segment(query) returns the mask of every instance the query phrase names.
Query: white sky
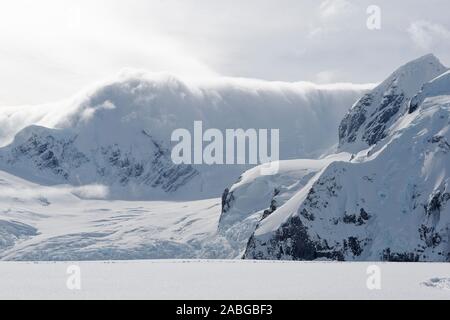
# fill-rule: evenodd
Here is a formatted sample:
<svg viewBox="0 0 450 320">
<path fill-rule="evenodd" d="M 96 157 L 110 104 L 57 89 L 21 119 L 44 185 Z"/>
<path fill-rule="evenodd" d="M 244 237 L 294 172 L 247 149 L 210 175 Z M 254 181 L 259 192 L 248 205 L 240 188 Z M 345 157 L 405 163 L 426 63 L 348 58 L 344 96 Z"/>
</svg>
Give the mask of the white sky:
<svg viewBox="0 0 450 320">
<path fill-rule="evenodd" d="M 446 64 L 450 66 L 450 2 L 446 0 L 246 0 L 37 0 L 2 0 L 0 4 L 0 105 L 33 104 L 66 98 L 92 83 L 114 76 L 124 68 L 143 69 L 150 71 L 167 71 L 184 76 L 207 76 L 218 75 L 259 78 L 272 80 L 328 82 L 376 82 L 381 80 L 402 63 L 426 53 L 433 52 Z M 382 28 L 378 32 L 366 29 L 366 10 L 369 4 L 379 5 L 382 10 Z"/>
</svg>

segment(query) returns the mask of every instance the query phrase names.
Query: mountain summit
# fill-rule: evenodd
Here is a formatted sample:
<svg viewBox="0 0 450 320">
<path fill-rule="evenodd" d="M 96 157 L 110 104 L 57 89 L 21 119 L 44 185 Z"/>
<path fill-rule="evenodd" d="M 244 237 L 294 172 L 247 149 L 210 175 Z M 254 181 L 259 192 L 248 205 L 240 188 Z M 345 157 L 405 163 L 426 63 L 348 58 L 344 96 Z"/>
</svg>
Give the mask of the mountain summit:
<svg viewBox="0 0 450 320">
<path fill-rule="evenodd" d="M 362 97 L 351 109 L 342 121 L 339 127 L 339 149 L 342 151 L 356 152 L 374 144 L 387 136 L 391 130 L 391 126 L 400 117 L 407 112 L 407 105 L 409 101 L 422 87 L 426 83 L 448 70 L 434 55 L 429 54 L 412 61 L 399 68 L 384 81 L 373 90 Z"/>
</svg>

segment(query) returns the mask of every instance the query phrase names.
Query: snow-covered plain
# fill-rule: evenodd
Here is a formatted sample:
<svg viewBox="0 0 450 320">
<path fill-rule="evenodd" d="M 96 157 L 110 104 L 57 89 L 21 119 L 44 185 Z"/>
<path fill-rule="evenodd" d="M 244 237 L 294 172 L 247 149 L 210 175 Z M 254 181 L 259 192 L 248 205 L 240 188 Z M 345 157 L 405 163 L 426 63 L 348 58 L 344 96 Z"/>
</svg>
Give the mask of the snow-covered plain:
<svg viewBox="0 0 450 320">
<path fill-rule="evenodd" d="M 7 299 L 202 299 L 367 299 L 450 299 L 450 272 L 448 264 L 432 263 L 406 264 L 402 263 L 378 263 L 381 273 L 381 290 L 369 290 L 366 284 L 368 278 L 367 269 L 372 263 L 280 262 L 231 260 L 227 261 L 165 260 L 148 261 L 96 262 L 67 263 L 57 262 L 46 263 L 0 262 L 0 299 Z M 67 283 L 69 277 L 67 270 L 70 265 L 78 265 L 81 276 L 81 290 L 68 290 Z"/>
</svg>

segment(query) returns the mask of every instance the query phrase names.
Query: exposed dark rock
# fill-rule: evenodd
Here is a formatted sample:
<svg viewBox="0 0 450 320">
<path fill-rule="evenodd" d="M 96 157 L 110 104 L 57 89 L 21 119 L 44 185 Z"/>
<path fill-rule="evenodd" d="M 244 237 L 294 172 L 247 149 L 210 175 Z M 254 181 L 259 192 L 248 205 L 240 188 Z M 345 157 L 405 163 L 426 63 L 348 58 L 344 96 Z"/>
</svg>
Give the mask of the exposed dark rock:
<svg viewBox="0 0 450 320">
<path fill-rule="evenodd" d="M 275 199 L 273 199 L 271 200 L 271 204 L 269 208 L 269 209 L 264 210 L 263 214 L 260 221 L 264 220 L 265 219 L 269 216 L 274 212 L 276 211 L 277 207 L 277 203 Z M 276 192 L 273 194 L 277 194 Z"/>
<path fill-rule="evenodd" d="M 362 208 L 360 210 L 360 218 L 364 221 L 365 221 L 369 220 L 370 216 L 365 210 L 366 209 Z"/>
<path fill-rule="evenodd" d="M 365 142 L 370 146 L 375 144 L 379 141 L 383 139 L 387 136 L 387 125 L 390 120 L 398 113 L 402 104 L 404 100 L 404 94 L 392 94 L 390 95 L 384 96 L 380 106 L 374 114 L 372 119 L 366 126 L 362 137 Z"/>
<path fill-rule="evenodd" d="M 348 238 L 348 246 L 355 257 L 356 256 L 360 256 L 363 251 L 363 250 L 361 246 L 361 241 L 357 238 L 352 236 Z"/>
<path fill-rule="evenodd" d="M 357 218 L 356 219 L 356 215 L 352 214 L 352 215 L 345 214 L 343 218 L 343 222 L 347 224 L 356 224 Z"/>
<path fill-rule="evenodd" d="M 310 221 L 314 221 L 315 219 L 315 218 L 314 214 L 310 213 L 305 209 L 303 209 L 300 213 L 304 218 Z"/>
<path fill-rule="evenodd" d="M 434 213 L 440 214 L 441 209 L 450 199 L 450 193 L 447 192 L 443 193 L 439 191 L 437 191 L 431 195 L 429 202 L 425 205 L 425 211 L 427 215 L 431 215 Z"/>
<path fill-rule="evenodd" d="M 383 250 L 381 257 L 382 261 L 397 262 L 416 262 L 420 261 L 420 255 L 414 252 L 391 252 L 391 248 L 387 248 Z"/>
<path fill-rule="evenodd" d="M 248 244 L 244 258 L 249 259 L 269 259 L 269 257 L 280 259 L 304 260 L 308 261 L 323 258 L 340 261 L 357 257 L 363 253 L 365 246 L 372 240 L 368 239 L 359 239 L 353 236 L 343 239 L 341 243 L 335 243 L 331 246 L 325 239 L 321 239 L 317 235 L 313 237 L 311 231 L 301 220 L 300 216 L 293 216 L 285 223 L 265 242 L 252 236 Z"/>
<path fill-rule="evenodd" d="M 231 193 L 228 188 L 226 188 L 223 193 L 222 196 L 222 207 L 221 214 L 219 220 L 219 227 L 228 211 L 232 206 L 235 200 L 235 198 L 232 191 Z"/>
<path fill-rule="evenodd" d="M 370 109 L 375 106 L 372 105 L 374 98 L 373 94 L 367 94 L 356 103 L 356 104 L 345 117 L 341 123 L 339 129 L 339 140 L 341 146 L 345 143 L 354 143 L 360 131 L 363 142 L 364 141 L 370 146 L 375 144 L 387 136 L 387 125 L 392 118 L 398 113 L 405 98 L 404 94 L 400 93 L 395 93 L 395 86 L 390 87 L 390 93 L 384 95 L 379 105 L 369 116 L 367 115 Z"/>
<path fill-rule="evenodd" d="M 409 105 L 408 112 L 408 114 L 411 114 L 417 110 L 419 106 L 419 104 L 412 101 L 411 101 Z"/>
<path fill-rule="evenodd" d="M 349 214 L 345 214 L 342 220 L 344 223 L 349 224 L 354 224 L 358 226 L 365 224 L 365 222 L 369 220 L 370 219 L 370 215 L 363 209 L 365 208 L 361 208 L 360 211 L 361 212 L 357 215 L 355 214 L 347 215 Z"/>
<path fill-rule="evenodd" d="M 435 228 L 433 227 L 429 227 L 425 225 L 422 224 L 419 230 L 420 239 L 425 242 L 426 246 L 429 247 L 436 247 L 441 243 L 442 239 L 439 233 L 435 232 Z"/>
<path fill-rule="evenodd" d="M 226 188 L 223 193 L 222 196 L 221 208 L 222 208 L 221 212 L 224 213 L 229 209 L 230 205 L 227 199 L 229 194 L 229 188 Z"/>
<path fill-rule="evenodd" d="M 445 153 L 448 153 L 450 150 L 450 145 L 446 139 L 445 138 L 445 137 L 438 135 L 436 135 L 429 139 L 428 140 L 429 143 L 437 144 L 440 149 Z"/>
<path fill-rule="evenodd" d="M 342 252 L 332 250 L 325 241 L 314 241 L 309 238 L 307 227 L 303 225 L 300 218 L 296 216 L 292 217 L 275 232 L 274 236 L 270 239 L 268 243 L 258 243 L 258 247 L 263 246 L 267 251 L 267 255 L 263 254 L 263 252 L 259 252 L 256 248 L 255 238 L 252 236 L 249 241 L 246 252 L 243 256 L 247 259 L 266 259 L 267 256 L 276 257 L 277 259 L 281 259 L 286 256 L 294 260 L 314 260 L 320 258 L 325 258 L 342 261 L 344 258 Z"/>
<path fill-rule="evenodd" d="M 341 145 L 346 142 L 350 143 L 355 141 L 359 130 L 366 120 L 366 107 L 371 105 L 374 98 L 372 94 L 367 94 L 361 98 L 343 119 L 339 127 L 339 140 Z"/>
</svg>

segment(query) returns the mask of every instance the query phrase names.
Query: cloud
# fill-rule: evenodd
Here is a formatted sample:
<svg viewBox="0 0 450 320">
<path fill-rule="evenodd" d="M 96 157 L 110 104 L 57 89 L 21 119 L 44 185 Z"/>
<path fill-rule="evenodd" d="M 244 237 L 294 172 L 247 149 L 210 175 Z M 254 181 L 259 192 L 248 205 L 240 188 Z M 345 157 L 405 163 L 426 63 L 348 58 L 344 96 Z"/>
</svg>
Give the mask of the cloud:
<svg viewBox="0 0 450 320">
<path fill-rule="evenodd" d="M 351 11 L 353 6 L 352 5 L 349 1 L 345 0 L 326 0 L 321 3 L 319 8 L 320 10 L 320 14 L 321 18 L 326 19 L 332 18 L 345 15 Z"/>
<path fill-rule="evenodd" d="M 435 23 L 430 22 L 425 20 L 421 20 L 410 23 L 411 24 L 407 30 L 409 34 L 415 45 L 422 49 L 431 50 L 433 47 L 435 45 L 442 41 L 446 41 L 450 40 L 450 31 L 445 26 Z"/>
<path fill-rule="evenodd" d="M 218 75 L 288 81 L 314 80 L 319 72 L 326 70 L 340 70 L 334 81 L 357 82 L 373 82 L 382 80 L 395 68 L 419 55 L 414 49 L 432 51 L 447 65 L 450 61 L 449 41 L 439 41 L 450 27 L 447 14 L 450 4 L 447 0 L 433 0 L 437 5 L 424 5 L 423 0 L 375 1 L 382 10 L 382 30 L 375 32 L 366 29 L 367 7 L 375 2 L 371 0 L 303 0 L 233 0 L 225 1 L 171 0 L 159 1 L 135 0 L 128 2 L 117 0 L 40 0 L 0 1 L 0 105 L 34 104 L 60 100 L 72 95 L 87 85 L 109 78 L 123 68 L 143 69 L 153 72 L 164 71 L 185 76 L 201 76 Z M 410 24 L 411 39 L 406 31 Z M 429 22 L 412 23 L 424 20 Z"/>
<path fill-rule="evenodd" d="M 354 12 L 355 6 L 346 0 L 324 0 L 319 6 L 318 11 L 318 15 L 314 23 L 310 25 L 309 31 L 306 38 L 311 40 L 316 38 L 320 38 L 328 35 L 337 33 L 341 32 L 344 28 L 348 27 L 349 17 Z"/>
<path fill-rule="evenodd" d="M 325 70 L 316 74 L 316 80 L 317 82 L 322 84 L 331 83 L 335 81 L 337 77 L 336 76 L 336 71 L 332 70 Z"/>
<path fill-rule="evenodd" d="M 306 95 L 323 90 L 337 91 L 336 96 L 342 91 L 346 95 L 352 96 L 371 88 L 373 84 L 361 84 L 341 83 L 329 84 L 331 80 L 336 81 L 336 73 L 331 69 L 318 73 L 316 79 L 325 85 L 318 85 L 307 82 L 289 82 L 215 76 L 201 78 L 197 77 L 190 78 L 166 73 L 156 73 L 137 70 L 125 70 L 116 76 L 88 87 L 72 97 L 54 103 L 4 107 L 0 107 L 0 147 L 10 144 L 17 133 L 30 125 L 37 125 L 50 128 L 64 128 L 78 122 L 83 123 L 93 119 L 96 115 L 109 114 L 124 105 L 129 106 L 135 104 L 153 106 L 157 110 L 154 100 L 158 98 L 161 102 L 161 114 L 165 112 L 163 107 L 167 102 L 164 97 L 177 97 L 178 93 L 188 92 L 196 99 L 194 104 L 171 106 L 173 114 L 182 114 L 190 107 L 193 114 L 202 108 L 208 109 L 225 99 L 230 101 L 223 106 L 223 112 L 239 113 L 242 107 L 239 103 L 240 99 L 245 102 L 256 93 L 268 97 L 277 102 L 273 105 L 268 103 L 267 108 L 285 103 L 286 95 L 301 100 Z M 255 97 L 253 108 L 262 107 Z M 223 120 L 221 115 L 217 121 Z M 154 121 L 160 122 L 160 118 Z"/>
<path fill-rule="evenodd" d="M 99 105 L 97 105 L 93 107 L 88 107 L 83 111 L 81 116 L 82 120 L 86 121 L 87 122 L 91 119 L 93 118 L 96 113 L 99 113 L 104 110 L 112 110 L 116 108 L 116 107 L 113 103 L 109 101 L 105 101 L 105 102 Z"/>
<path fill-rule="evenodd" d="M 18 187 L 2 187 L 2 192 L 1 197 L 15 198 L 23 200 L 43 199 L 63 197 L 73 195 L 82 199 L 106 199 L 109 193 L 109 187 L 102 185 L 94 184 L 92 185 L 88 185 L 76 187 L 67 186 L 47 187 L 43 187 L 38 185 L 27 187 L 22 186 Z"/>
<path fill-rule="evenodd" d="M 145 22 L 135 18 L 138 8 L 134 8 L 133 16 L 126 16 L 122 7 L 118 8 L 118 1 L 91 1 L 81 0 L 76 4 L 69 0 L 43 0 L 38 3 L 30 0 L 0 2 L 0 39 L 2 46 L 0 53 L 0 99 L 11 105 L 55 101 L 72 94 L 85 85 L 107 78 L 123 68 L 142 68 L 154 71 L 167 71 L 183 75 L 211 76 L 217 73 L 197 57 L 197 48 L 190 48 L 184 41 L 173 36 L 166 30 L 160 30 L 154 25 L 152 16 L 156 14 L 149 10 L 149 16 Z M 39 96 L 39 99 L 30 99 L 29 96 Z"/>
<path fill-rule="evenodd" d="M 109 193 L 109 189 L 107 186 L 95 184 L 93 185 L 85 185 L 87 186 L 74 187 L 67 190 L 74 195 L 82 199 L 106 199 Z"/>
</svg>

